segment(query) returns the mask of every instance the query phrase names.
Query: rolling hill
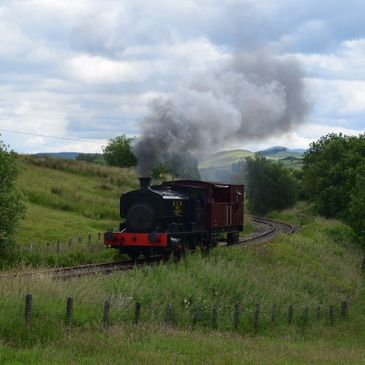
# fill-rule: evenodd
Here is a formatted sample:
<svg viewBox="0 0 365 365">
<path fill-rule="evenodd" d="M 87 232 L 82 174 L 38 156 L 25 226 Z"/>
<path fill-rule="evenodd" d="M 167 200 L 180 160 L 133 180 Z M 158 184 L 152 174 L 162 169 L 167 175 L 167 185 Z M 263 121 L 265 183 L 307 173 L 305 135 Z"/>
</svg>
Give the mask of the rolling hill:
<svg viewBox="0 0 365 365">
<path fill-rule="evenodd" d="M 238 163 L 247 157 L 252 157 L 257 153 L 269 159 L 282 163 L 291 168 L 300 168 L 302 165 L 302 158 L 304 150 L 297 149 L 293 150 L 280 146 L 272 147 L 267 149 L 255 152 L 242 149 L 225 151 L 218 152 L 200 162 L 199 169 L 202 179 L 224 181 L 230 181 L 232 173 L 232 165 Z"/>
</svg>

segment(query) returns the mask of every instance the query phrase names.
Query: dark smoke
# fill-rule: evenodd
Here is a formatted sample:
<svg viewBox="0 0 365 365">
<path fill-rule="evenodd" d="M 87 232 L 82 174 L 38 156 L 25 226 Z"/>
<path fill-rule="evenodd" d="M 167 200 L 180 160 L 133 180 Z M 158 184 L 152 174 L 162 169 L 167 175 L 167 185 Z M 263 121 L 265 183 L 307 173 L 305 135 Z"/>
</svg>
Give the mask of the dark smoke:
<svg viewBox="0 0 365 365">
<path fill-rule="evenodd" d="M 198 167 L 198 161 L 192 154 L 188 152 L 182 153 L 178 153 L 174 152 L 167 155 L 162 161 L 162 162 L 166 167 L 168 171 L 178 178 L 182 178 L 200 180 L 200 175 Z"/>
<path fill-rule="evenodd" d="M 167 99 L 157 99 L 151 104 L 149 112 L 141 124 L 142 135 L 134 149 L 139 161 L 139 171 L 142 176 L 150 175 L 156 164 L 171 155 L 188 153 L 198 156 L 202 153 L 216 151 L 233 143 L 257 140 L 287 132 L 302 122 L 308 110 L 308 106 L 305 97 L 302 71 L 297 61 L 293 59 L 276 57 L 262 52 L 240 54 L 224 64 L 208 72 L 197 75 L 184 87 Z"/>
</svg>

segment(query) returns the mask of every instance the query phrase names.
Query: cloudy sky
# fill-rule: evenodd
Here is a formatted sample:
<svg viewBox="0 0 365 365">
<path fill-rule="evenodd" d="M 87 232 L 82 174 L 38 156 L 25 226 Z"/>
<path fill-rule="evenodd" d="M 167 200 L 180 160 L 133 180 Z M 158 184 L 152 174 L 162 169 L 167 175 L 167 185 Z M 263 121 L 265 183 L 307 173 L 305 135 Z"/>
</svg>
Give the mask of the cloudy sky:
<svg viewBox="0 0 365 365">
<path fill-rule="evenodd" d="M 365 132 L 365 2 L 361 0 L 338 1 L 290 0 L 175 0 L 117 0 L 31 0 L 11 1 L 1 0 L 0 8 L 0 138 L 18 152 L 61 151 L 99 152 L 108 139 L 123 134 L 139 136 L 139 122 L 144 118 L 152 99 L 172 95 L 193 75 L 205 70 L 235 54 L 262 49 L 281 57 L 294 57 L 301 63 L 307 98 L 312 108 L 302 124 L 278 137 L 251 141 L 235 146 L 254 150 L 274 145 L 284 145 L 289 147 L 306 148 L 310 142 L 329 132 L 342 132 L 348 134 L 357 134 Z M 32 134 L 17 134 L 9 131 L 15 131 Z M 53 139 L 44 136 L 60 137 L 65 139 Z"/>
</svg>

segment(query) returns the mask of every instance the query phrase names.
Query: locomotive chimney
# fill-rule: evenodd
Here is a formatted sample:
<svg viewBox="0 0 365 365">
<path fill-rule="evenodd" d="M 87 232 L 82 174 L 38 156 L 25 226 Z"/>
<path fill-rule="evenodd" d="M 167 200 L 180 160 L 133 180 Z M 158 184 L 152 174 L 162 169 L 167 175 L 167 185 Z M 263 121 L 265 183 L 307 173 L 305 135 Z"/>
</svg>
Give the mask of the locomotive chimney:
<svg viewBox="0 0 365 365">
<path fill-rule="evenodd" d="M 140 189 L 148 189 L 150 187 L 151 177 L 141 177 L 139 178 L 140 184 Z"/>
</svg>

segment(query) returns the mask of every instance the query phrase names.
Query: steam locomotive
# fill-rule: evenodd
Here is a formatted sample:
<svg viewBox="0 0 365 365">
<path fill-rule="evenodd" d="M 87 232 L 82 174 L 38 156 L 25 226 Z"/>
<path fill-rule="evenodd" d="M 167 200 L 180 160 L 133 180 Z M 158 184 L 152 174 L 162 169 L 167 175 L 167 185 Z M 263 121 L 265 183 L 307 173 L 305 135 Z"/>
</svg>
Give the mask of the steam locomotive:
<svg viewBox="0 0 365 365">
<path fill-rule="evenodd" d="M 140 189 L 122 194 L 120 201 L 120 217 L 126 221 L 120 224 L 119 232 L 105 232 L 104 237 L 104 243 L 106 247 L 119 249 L 121 253 L 127 254 L 135 261 L 141 253 L 147 258 L 155 254 L 173 255 L 178 257 L 186 250 L 194 250 L 199 246 L 203 249 L 209 249 L 217 244 L 218 235 L 226 234 L 227 244 L 232 245 L 238 243 L 239 232 L 243 230 L 244 214 L 244 186 L 189 180 L 180 180 L 165 182 L 159 185 L 150 185 L 150 178 L 140 178 Z"/>
</svg>

